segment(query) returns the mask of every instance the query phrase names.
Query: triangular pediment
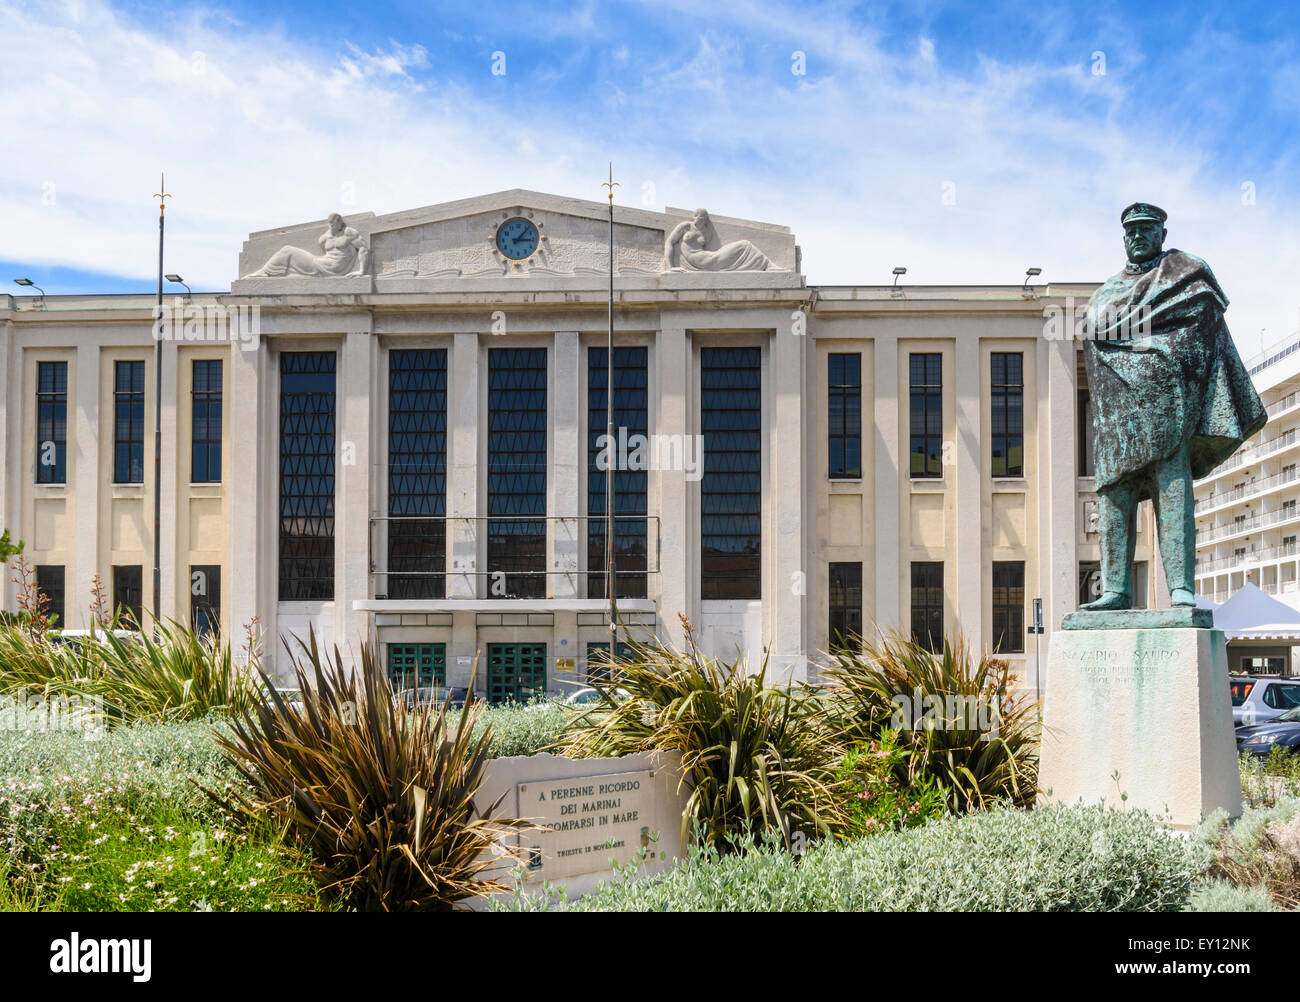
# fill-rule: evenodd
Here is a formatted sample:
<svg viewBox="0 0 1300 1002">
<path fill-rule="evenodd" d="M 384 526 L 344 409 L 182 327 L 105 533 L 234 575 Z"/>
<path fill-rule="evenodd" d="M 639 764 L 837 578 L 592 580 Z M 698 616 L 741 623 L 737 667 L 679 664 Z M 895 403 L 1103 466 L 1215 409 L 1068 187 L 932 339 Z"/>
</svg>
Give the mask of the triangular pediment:
<svg viewBox="0 0 1300 1002">
<path fill-rule="evenodd" d="M 305 282 L 335 286 L 337 291 L 359 291 L 373 281 L 373 291 L 418 291 L 410 282 L 446 288 L 451 281 L 561 280 L 566 287 L 609 275 L 609 204 L 520 189 L 510 190 L 376 216 L 372 213 L 345 215 L 332 231 L 328 219 L 251 233 L 240 257 L 240 291 L 273 291 L 292 282 L 295 290 Z M 732 284 L 739 275 L 759 272 L 788 273 L 782 284 L 798 279 L 795 240 L 787 227 L 669 208 L 661 212 L 615 204 L 614 209 L 614 272 L 620 279 L 656 281 L 665 274 L 698 282 L 706 275 L 723 277 L 723 284 Z M 515 218 L 523 220 L 534 247 L 523 257 L 503 253 L 497 232 Z"/>
</svg>

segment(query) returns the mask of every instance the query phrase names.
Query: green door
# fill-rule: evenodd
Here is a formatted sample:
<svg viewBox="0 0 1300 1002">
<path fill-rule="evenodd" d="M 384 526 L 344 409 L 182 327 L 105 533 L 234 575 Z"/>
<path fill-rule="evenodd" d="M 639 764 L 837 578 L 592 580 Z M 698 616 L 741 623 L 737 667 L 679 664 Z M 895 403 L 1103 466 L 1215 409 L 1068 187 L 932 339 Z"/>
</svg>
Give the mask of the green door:
<svg viewBox="0 0 1300 1002">
<path fill-rule="evenodd" d="M 545 644 L 488 644 L 488 698 L 491 703 L 500 703 L 510 701 L 525 702 L 536 696 L 540 697 L 546 695 L 546 654 L 547 648 Z"/>
<path fill-rule="evenodd" d="M 398 691 L 419 687 L 446 686 L 446 675 L 445 644 L 388 644 L 388 677 L 393 688 Z"/>
<path fill-rule="evenodd" d="M 586 648 L 587 654 L 587 682 L 598 681 L 610 681 L 608 659 L 609 643 L 588 643 Z M 633 648 L 629 643 L 619 642 L 617 648 L 617 657 L 621 660 L 631 660 L 633 655 Z"/>
</svg>

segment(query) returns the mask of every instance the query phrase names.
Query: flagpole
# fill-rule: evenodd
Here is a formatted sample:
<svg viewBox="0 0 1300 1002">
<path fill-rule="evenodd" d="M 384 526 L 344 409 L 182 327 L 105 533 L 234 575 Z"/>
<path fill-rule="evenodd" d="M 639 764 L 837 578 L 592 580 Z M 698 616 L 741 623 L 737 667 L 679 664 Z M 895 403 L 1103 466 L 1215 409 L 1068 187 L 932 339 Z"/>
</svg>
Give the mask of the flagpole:
<svg viewBox="0 0 1300 1002">
<path fill-rule="evenodd" d="M 608 188 L 608 308 L 606 398 L 606 453 L 610 458 L 605 474 L 606 500 L 606 577 L 609 612 L 610 647 L 608 663 L 612 664 L 617 655 L 617 623 L 615 545 L 614 488 L 614 473 L 616 466 L 614 443 L 613 333 L 614 329 L 613 307 L 614 299 L 614 188 L 618 183 L 613 181 L 611 161 L 609 168 L 609 180 L 601 184 Z"/>
<path fill-rule="evenodd" d="M 161 374 L 162 358 L 162 338 L 155 337 L 154 378 L 154 480 L 152 605 L 156 625 L 161 615 L 160 597 L 161 505 L 161 432 L 162 384 Z M 154 194 L 160 201 L 157 297 L 158 317 L 162 316 L 163 298 L 164 262 L 165 199 L 170 196 L 165 191 L 165 175 L 160 175 L 160 192 Z M 137 624 L 143 631 L 143 623 Z"/>
</svg>

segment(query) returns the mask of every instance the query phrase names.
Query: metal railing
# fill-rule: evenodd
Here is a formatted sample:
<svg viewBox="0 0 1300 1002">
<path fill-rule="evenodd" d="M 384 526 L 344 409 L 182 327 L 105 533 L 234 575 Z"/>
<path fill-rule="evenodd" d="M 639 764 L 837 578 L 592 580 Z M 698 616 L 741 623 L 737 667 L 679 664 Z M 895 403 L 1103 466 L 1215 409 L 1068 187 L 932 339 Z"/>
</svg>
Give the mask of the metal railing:
<svg viewBox="0 0 1300 1002">
<path fill-rule="evenodd" d="M 368 565 L 375 599 L 487 599 L 606 598 L 605 541 L 607 518 L 603 515 L 565 516 L 516 515 L 460 517 L 406 515 L 369 517 Z M 652 515 L 615 515 L 616 587 L 620 598 L 647 598 L 650 577 L 660 573 L 660 518 Z"/>
<path fill-rule="evenodd" d="M 1237 502 L 1294 481 L 1300 476 L 1300 469 L 1290 469 L 1266 478 L 1260 479 L 1228 491 L 1210 495 L 1196 502 L 1195 510 L 1198 514 Z"/>
<path fill-rule="evenodd" d="M 1292 391 L 1291 393 L 1265 408 L 1267 415 L 1271 418 L 1284 411 L 1288 410 L 1297 405 L 1300 401 L 1297 391 Z"/>
<path fill-rule="evenodd" d="M 1293 428 L 1239 452 L 1230 458 L 1215 471 L 1214 476 L 1220 476 L 1224 473 L 1244 464 L 1261 460 L 1296 443 L 1296 429 Z"/>
<path fill-rule="evenodd" d="M 1195 574 L 1211 573 L 1229 569 L 1249 563 L 1260 563 L 1297 555 L 1300 551 L 1300 547 L 1293 543 L 1248 550 L 1243 553 L 1231 555 L 1207 561 L 1197 561 L 1195 568 Z"/>
<path fill-rule="evenodd" d="M 1251 532 L 1271 526 L 1300 520 L 1300 505 L 1291 505 L 1236 521 L 1219 525 L 1197 534 L 1197 546 L 1202 545 L 1239 534 Z"/>
<path fill-rule="evenodd" d="M 1249 364 L 1248 371 L 1251 377 L 1269 366 L 1300 350 L 1300 332 L 1291 334 L 1280 349 L 1277 344 L 1253 358 Z"/>
</svg>

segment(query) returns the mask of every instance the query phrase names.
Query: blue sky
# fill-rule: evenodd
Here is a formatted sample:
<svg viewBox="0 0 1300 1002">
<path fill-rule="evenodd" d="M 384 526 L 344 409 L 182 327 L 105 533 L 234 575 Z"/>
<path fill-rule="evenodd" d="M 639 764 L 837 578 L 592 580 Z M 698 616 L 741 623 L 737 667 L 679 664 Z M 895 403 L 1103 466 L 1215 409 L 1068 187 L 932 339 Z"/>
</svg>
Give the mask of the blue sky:
<svg viewBox="0 0 1300 1002">
<path fill-rule="evenodd" d="M 7 39 L 0 112 L 10 143 L 0 183 L 0 213 L 10 230 L 0 262 L 53 292 L 150 290 L 155 268 L 157 174 L 165 168 L 170 189 L 168 266 L 197 288 L 226 288 L 247 232 L 322 217 L 335 209 L 383 213 L 517 186 L 598 200 L 606 162 L 613 159 L 623 202 L 654 208 L 672 205 L 789 224 L 802 246 L 811 283 L 887 282 L 900 263 L 916 283 L 1009 282 L 1036 264 L 1049 280 L 1100 280 L 1123 264 L 1117 211 L 1139 197 L 1170 210 L 1170 244 L 1207 258 L 1233 301 L 1228 319 L 1245 354 L 1296 329 L 1298 319 L 1300 30 L 1283 5 L 1078 4 L 1056 9 L 1041 4 L 641 3 L 584 4 L 126 3 L 7 4 L 0 0 Z M 497 52 L 505 53 L 505 74 L 491 72 Z"/>
</svg>

